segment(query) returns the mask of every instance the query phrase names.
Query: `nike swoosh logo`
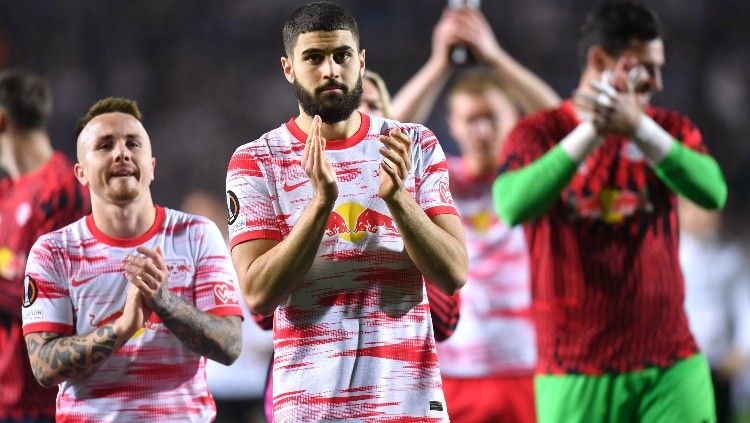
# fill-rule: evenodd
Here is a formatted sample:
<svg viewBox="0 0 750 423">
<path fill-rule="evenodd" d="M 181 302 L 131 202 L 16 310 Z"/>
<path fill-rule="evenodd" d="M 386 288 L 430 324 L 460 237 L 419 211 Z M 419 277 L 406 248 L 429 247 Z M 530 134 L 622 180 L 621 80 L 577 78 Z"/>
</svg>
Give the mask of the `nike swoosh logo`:
<svg viewBox="0 0 750 423">
<path fill-rule="evenodd" d="M 296 184 L 290 185 L 289 184 L 285 182 L 283 186 L 282 187 L 285 192 L 290 192 L 298 188 L 307 183 L 307 181 L 303 181 Z"/>
<path fill-rule="evenodd" d="M 77 279 L 72 279 L 71 284 L 74 287 L 78 287 L 88 282 L 96 277 L 97 276 L 92 276 L 92 277 L 81 279 L 75 280 Z"/>
</svg>

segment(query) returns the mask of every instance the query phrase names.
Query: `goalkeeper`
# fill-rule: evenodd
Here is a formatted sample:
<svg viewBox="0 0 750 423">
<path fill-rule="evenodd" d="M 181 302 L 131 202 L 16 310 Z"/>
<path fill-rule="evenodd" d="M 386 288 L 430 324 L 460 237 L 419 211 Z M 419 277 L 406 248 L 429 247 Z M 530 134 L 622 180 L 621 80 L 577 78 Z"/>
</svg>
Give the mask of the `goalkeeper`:
<svg viewBox="0 0 750 423">
<path fill-rule="evenodd" d="M 649 106 L 652 95 L 662 90 L 661 70 L 665 60 L 659 21 L 651 10 L 631 3 L 604 3 L 588 15 L 582 28 L 579 49 L 583 66 L 581 80 L 573 100 L 563 102 L 559 108 L 534 114 L 521 122 L 509 136 L 501 152 L 501 174 L 492 187 L 500 218 L 512 224 L 523 223 L 531 258 L 532 301 L 537 324 L 539 357 L 535 381 L 537 415 L 540 422 L 712 422 L 716 420 L 709 369 L 689 330 L 683 306 L 684 290 L 678 259 L 677 193 L 706 208 L 723 208 L 728 191 L 720 167 L 707 152 L 700 133 L 689 119 L 673 111 Z"/>
</svg>

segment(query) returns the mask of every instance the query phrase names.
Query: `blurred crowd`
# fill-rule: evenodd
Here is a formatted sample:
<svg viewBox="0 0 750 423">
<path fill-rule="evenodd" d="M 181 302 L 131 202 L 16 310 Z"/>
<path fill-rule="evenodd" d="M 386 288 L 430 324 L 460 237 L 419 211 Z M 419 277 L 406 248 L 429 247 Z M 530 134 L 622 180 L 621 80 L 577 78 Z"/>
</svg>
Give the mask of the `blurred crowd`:
<svg viewBox="0 0 750 423">
<path fill-rule="evenodd" d="M 280 39 L 281 22 L 300 1 L 223 1 L 186 3 L 172 0 L 123 2 L 105 1 L 54 2 L 46 0 L 14 1 L 2 0 L 0 8 L 0 67 L 22 67 L 35 71 L 50 81 L 56 102 L 51 123 L 52 144 L 70 154 L 73 150 L 73 123 L 93 101 L 107 94 L 137 99 L 153 132 L 155 155 L 161 159 L 155 189 L 156 201 L 174 207 L 192 186 L 220 192 L 224 184 L 223 171 L 233 150 L 296 113 L 296 104 L 281 73 L 279 59 L 283 51 Z M 742 2 L 677 1 L 663 0 L 652 5 L 665 24 L 668 48 L 664 79 L 668 83 L 663 93 L 654 99 L 655 104 L 671 107 L 693 118 L 706 135 L 705 140 L 727 175 L 731 193 L 727 213 L 735 232 L 745 224 L 738 218 L 750 199 L 744 180 L 750 153 L 748 145 L 750 101 L 746 71 L 750 65 L 750 55 L 743 41 L 749 38 L 750 5 Z M 521 1 L 485 1 L 482 8 L 505 50 L 543 78 L 564 98 L 575 88 L 580 65 L 574 55 L 578 25 L 585 11 L 598 2 Z M 368 67 L 379 71 L 392 91 L 397 91 L 428 57 L 431 34 L 445 4 L 440 0 L 384 1 L 373 2 L 341 1 L 359 20 Z M 442 106 L 437 108 L 426 124 L 435 131 L 449 154 L 458 151 L 448 138 Z"/>
</svg>

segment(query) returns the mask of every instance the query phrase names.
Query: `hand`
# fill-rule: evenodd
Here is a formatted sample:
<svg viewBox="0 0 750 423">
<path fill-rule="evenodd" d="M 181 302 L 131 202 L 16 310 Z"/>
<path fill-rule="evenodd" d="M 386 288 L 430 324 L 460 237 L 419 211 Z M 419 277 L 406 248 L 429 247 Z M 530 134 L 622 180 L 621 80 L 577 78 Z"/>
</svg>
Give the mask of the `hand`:
<svg viewBox="0 0 750 423">
<path fill-rule="evenodd" d="M 386 201 L 391 200 L 404 186 L 404 182 L 408 175 L 411 168 L 411 139 L 398 128 L 394 128 L 389 131 L 389 136 L 380 135 L 379 139 L 385 146 L 380 148 L 380 153 L 384 158 L 381 162 L 379 172 L 380 183 L 379 188 L 379 195 Z"/>
<path fill-rule="evenodd" d="M 124 267 L 126 279 L 138 289 L 142 295 L 144 302 L 149 308 L 154 309 L 154 304 L 160 303 L 169 293 L 167 282 L 168 274 L 161 247 L 157 246 L 154 250 L 142 246 L 138 246 L 136 251 L 143 256 L 129 255 L 125 258 L 125 263 Z"/>
<path fill-rule="evenodd" d="M 459 27 L 456 18 L 456 12 L 450 9 L 445 9 L 440 19 L 433 30 L 432 39 L 432 50 L 430 60 L 440 64 L 445 67 L 450 66 L 450 50 L 452 45 L 459 44 L 457 33 Z"/>
<path fill-rule="evenodd" d="M 455 37 L 458 43 L 466 45 L 474 55 L 477 60 L 489 66 L 495 65 L 505 53 L 501 47 L 490 24 L 479 10 L 473 9 L 465 8 L 457 11 L 453 11 L 456 26 Z"/>
<path fill-rule="evenodd" d="M 591 81 L 591 88 L 594 94 L 579 91 L 575 95 L 575 104 L 591 114 L 592 122 L 598 134 L 617 133 L 627 137 L 632 137 L 640 120 L 643 110 L 636 94 L 632 89 L 632 85 L 628 84 L 624 85 L 619 84 L 624 91 L 616 89 L 609 83 L 613 74 L 605 73 L 604 82 L 596 81 Z"/>
<path fill-rule="evenodd" d="M 150 317 L 151 311 L 144 303 L 142 293 L 137 287 L 130 285 L 128 288 L 126 303 L 121 316 L 114 322 L 114 330 L 120 344 L 121 345 L 127 341 L 137 330 L 141 328 L 146 320 Z"/>
<path fill-rule="evenodd" d="M 335 170 L 334 170 L 324 154 L 326 143 L 326 139 L 320 136 L 322 121 L 320 116 L 316 115 L 313 119 L 311 129 L 306 141 L 305 146 L 301 160 L 301 164 L 309 178 L 313 187 L 315 197 L 322 201 L 323 204 L 332 206 L 338 196 L 338 190 Z"/>
</svg>

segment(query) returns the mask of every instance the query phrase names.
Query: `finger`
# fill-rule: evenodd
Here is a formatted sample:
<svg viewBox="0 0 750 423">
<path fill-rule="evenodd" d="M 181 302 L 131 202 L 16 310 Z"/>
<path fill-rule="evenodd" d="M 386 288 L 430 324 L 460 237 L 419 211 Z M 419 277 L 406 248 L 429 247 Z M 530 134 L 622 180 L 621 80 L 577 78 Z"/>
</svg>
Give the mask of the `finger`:
<svg viewBox="0 0 750 423">
<path fill-rule="evenodd" d="M 380 169 L 383 171 L 395 182 L 400 180 L 400 178 L 397 172 L 393 167 L 388 164 L 386 160 L 382 160 L 380 165 Z"/>
<path fill-rule="evenodd" d="M 148 275 L 152 277 L 156 281 L 156 285 L 151 286 L 154 288 L 157 288 L 164 282 L 166 273 L 163 269 L 159 269 L 154 263 L 150 262 L 144 266 L 143 270 L 140 274 L 141 276 Z"/>
<path fill-rule="evenodd" d="M 152 290 L 143 279 L 142 277 L 138 277 L 130 273 L 126 273 L 125 276 L 128 281 L 140 291 L 143 293 L 147 293 L 151 294 Z"/>
<path fill-rule="evenodd" d="M 137 247 L 137 251 L 142 254 L 146 257 L 150 259 L 150 262 L 154 264 L 158 268 L 162 270 L 166 268 L 164 264 L 163 259 L 161 254 L 155 250 L 146 247 L 140 246 Z M 148 260 L 144 261 L 144 265 L 149 262 Z"/>
<path fill-rule="evenodd" d="M 387 136 L 383 136 L 379 136 L 379 141 L 383 144 L 388 148 L 396 151 L 400 154 L 405 153 L 405 146 L 395 138 Z"/>
<path fill-rule="evenodd" d="M 405 164 L 403 158 L 397 154 L 393 151 L 385 148 L 380 148 L 380 154 L 384 157 L 384 161 L 392 167 L 392 168 L 397 170 L 400 179 L 403 179 L 407 172 Z"/>
<path fill-rule="evenodd" d="M 135 279 L 143 282 L 149 289 L 151 293 L 159 289 L 162 285 L 161 279 L 153 275 L 148 272 L 143 272 L 135 277 Z"/>
<path fill-rule="evenodd" d="M 607 83 L 599 81 L 593 80 L 590 83 L 591 85 L 598 93 L 606 95 L 613 98 L 617 96 L 617 91 L 612 86 Z"/>
</svg>

